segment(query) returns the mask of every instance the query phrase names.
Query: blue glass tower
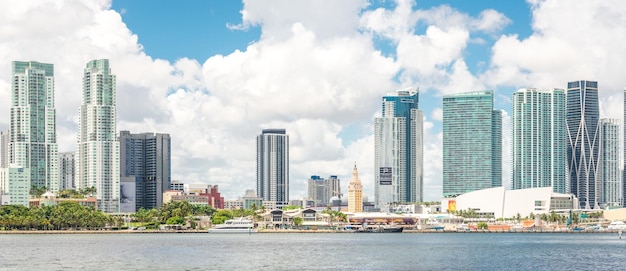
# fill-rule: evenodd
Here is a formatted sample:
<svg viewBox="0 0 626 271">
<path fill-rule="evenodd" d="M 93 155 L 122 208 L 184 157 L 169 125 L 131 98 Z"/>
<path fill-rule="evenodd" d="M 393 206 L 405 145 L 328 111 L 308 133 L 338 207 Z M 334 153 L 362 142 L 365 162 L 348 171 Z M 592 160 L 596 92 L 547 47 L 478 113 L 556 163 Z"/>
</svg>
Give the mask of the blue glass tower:
<svg viewBox="0 0 626 271">
<path fill-rule="evenodd" d="M 596 81 L 580 81 L 568 82 L 567 95 L 567 100 L 566 119 L 568 131 L 568 148 L 567 153 L 570 188 L 570 192 L 578 197 L 581 209 L 594 209 L 599 208 L 598 201 L 598 196 L 596 192 L 596 179 L 599 163 L 598 165 L 600 143 L 599 136 L 599 119 L 598 86 Z"/>
<path fill-rule="evenodd" d="M 443 97 L 443 197 L 453 196 L 473 191 L 502 186 L 502 111 L 493 109 L 493 91 L 478 91 L 448 95 Z"/>
<path fill-rule="evenodd" d="M 423 113 L 418 108 L 418 88 L 410 88 L 390 93 L 382 98 L 382 116 L 375 119 L 375 191 L 376 205 L 384 211 L 389 210 L 391 203 L 422 202 L 423 197 Z"/>
</svg>

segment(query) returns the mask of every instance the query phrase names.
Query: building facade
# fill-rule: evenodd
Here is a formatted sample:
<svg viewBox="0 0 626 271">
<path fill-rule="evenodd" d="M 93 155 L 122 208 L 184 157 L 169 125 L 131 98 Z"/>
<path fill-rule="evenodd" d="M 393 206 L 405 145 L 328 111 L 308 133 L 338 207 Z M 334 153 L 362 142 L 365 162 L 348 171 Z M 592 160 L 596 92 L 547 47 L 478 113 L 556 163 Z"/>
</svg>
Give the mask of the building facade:
<svg viewBox="0 0 626 271">
<path fill-rule="evenodd" d="M 599 203 L 600 207 L 611 206 L 616 207 L 621 206 L 622 194 L 620 159 L 620 125 L 618 119 L 600 119 L 600 153 L 599 158 L 600 172 L 600 180 L 597 182 L 599 186 Z"/>
<path fill-rule="evenodd" d="M 75 169 L 75 157 L 74 152 L 63 152 L 59 154 L 59 190 L 74 189 Z"/>
<path fill-rule="evenodd" d="M 502 186 L 502 111 L 493 109 L 493 91 L 479 91 L 448 95 L 443 97 L 443 197 L 458 195 L 477 190 Z"/>
<path fill-rule="evenodd" d="M 410 88 L 390 93 L 382 98 L 382 116 L 375 119 L 374 133 L 375 137 L 375 196 L 376 206 L 384 211 L 389 211 L 391 202 L 418 202 L 423 201 L 423 112 L 418 109 L 419 99 L 419 92 L 417 88 Z"/>
<path fill-rule="evenodd" d="M 363 212 L 363 187 L 361 182 L 358 176 L 358 170 L 356 164 L 354 165 L 352 177 L 348 186 L 348 212 L 356 213 L 357 212 Z"/>
<path fill-rule="evenodd" d="M 148 209 L 159 208 L 164 204 L 163 199 L 163 193 L 171 188 L 171 140 L 169 134 L 155 133 L 144 133 L 134 134 L 127 131 L 120 131 L 119 137 L 120 155 L 120 169 L 121 177 L 134 177 L 135 181 L 135 207 L 137 211 L 141 208 Z"/>
<path fill-rule="evenodd" d="M 624 106 L 623 125 L 623 144 L 624 164 L 622 168 L 622 178 L 621 205 L 622 207 L 626 207 L 626 169 L 626 156 L 626 144 L 626 131 L 626 87 L 624 90 L 623 102 Z"/>
<path fill-rule="evenodd" d="M 116 76 L 112 74 L 107 59 L 89 61 L 84 68 L 82 102 L 79 111 L 79 128 L 75 157 L 76 167 L 74 184 L 77 190 L 92 187 L 96 188 L 97 205 L 99 210 L 109 213 L 119 212 L 120 196 L 120 172 L 119 143 L 116 137 Z"/>
<path fill-rule="evenodd" d="M 0 168 L 7 168 L 9 164 L 8 159 L 8 153 L 9 145 L 10 133 L 7 129 L 7 131 L 0 131 Z"/>
<path fill-rule="evenodd" d="M 12 61 L 11 87 L 10 124 L 8 151 L 8 164 L 27 169 L 30 173 L 30 186 L 43 187 L 53 192 L 58 192 L 59 187 L 58 180 L 58 148 L 56 138 L 56 111 L 54 105 L 55 98 L 54 77 L 54 69 L 53 64 L 40 63 L 32 61 L 28 62 Z"/>
<path fill-rule="evenodd" d="M 314 174 L 308 181 L 307 189 L 308 193 L 308 200 L 313 201 L 315 208 L 320 206 L 324 207 L 329 205 L 330 199 L 333 197 L 340 197 L 342 196 L 340 188 L 340 180 L 336 175 L 332 175 L 327 179 L 322 178 Z"/>
<path fill-rule="evenodd" d="M 513 94 L 512 135 L 512 189 L 523 189 L 545 187 L 552 187 L 555 193 L 566 193 L 568 189 L 566 184 L 567 174 L 567 128 L 565 120 L 566 99 L 564 90 L 560 89 L 545 90 L 531 89 L 520 89 Z"/>
<path fill-rule="evenodd" d="M 599 133 L 599 118 L 598 85 L 596 81 L 580 81 L 568 82 L 567 95 L 567 103 L 566 118 L 568 130 L 568 150 L 567 154 L 570 186 L 570 192 L 574 194 L 579 200 L 581 209 L 596 209 L 600 207 L 598 203 L 599 197 L 597 190 L 598 163 L 600 146 Z"/>
<path fill-rule="evenodd" d="M 257 164 L 256 168 L 257 182 L 256 190 L 259 196 L 265 201 L 274 201 L 279 206 L 284 206 L 288 205 L 289 199 L 289 137 L 285 129 L 264 129 L 261 134 L 257 136 Z"/>
</svg>

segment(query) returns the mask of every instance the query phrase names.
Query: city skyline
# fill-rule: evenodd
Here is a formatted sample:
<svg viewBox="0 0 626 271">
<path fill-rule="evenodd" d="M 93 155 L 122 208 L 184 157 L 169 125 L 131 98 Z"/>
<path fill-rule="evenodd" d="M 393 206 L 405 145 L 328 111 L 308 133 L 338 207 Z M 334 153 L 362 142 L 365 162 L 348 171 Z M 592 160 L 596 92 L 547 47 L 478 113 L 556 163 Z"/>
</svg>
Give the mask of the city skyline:
<svg viewBox="0 0 626 271">
<path fill-rule="evenodd" d="M 626 13 L 626 4 L 619 1 L 586 2 L 574 5 L 556 1 L 510 1 L 503 3 L 488 1 L 399 1 L 281 2 L 269 5 L 254 1 L 219 3 L 166 3 L 155 5 L 142 1 L 100 1 L 19 1 L 2 3 L 0 45 L 0 132 L 9 129 L 10 62 L 16 60 L 35 60 L 55 65 L 57 137 L 60 152 L 75 151 L 78 132 L 78 108 L 81 103 L 81 75 L 85 63 L 93 59 L 108 58 L 117 77 L 118 130 L 163 132 L 172 134 L 172 178 L 188 182 L 218 185 L 226 198 L 237 198 L 243 191 L 255 188 L 255 135 L 264 127 L 285 127 L 291 135 L 290 194 L 292 198 L 306 197 L 306 180 L 313 174 L 322 176 L 337 175 L 340 179 L 349 180 L 353 164 L 358 163 L 365 196 L 374 196 L 374 152 L 373 119 L 381 115 L 380 97 L 393 90 L 414 86 L 420 88 L 420 107 L 424 113 L 424 200 L 439 200 L 442 190 L 442 95 L 485 89 L 494 90 L 494 107 L 503 110 L 503 184 L 510 186 L 511 93 L 520 88 L 566 88 L 568 81 L 584 79 L 602 83 L 599 101 L 601 118 L 622 118 L 625 80 L 621 74 L 626 61 L 623 36 L 626 26 L 620 14 Z M 579 40 L 580 35 L 594 38 Z"/>
</svg>

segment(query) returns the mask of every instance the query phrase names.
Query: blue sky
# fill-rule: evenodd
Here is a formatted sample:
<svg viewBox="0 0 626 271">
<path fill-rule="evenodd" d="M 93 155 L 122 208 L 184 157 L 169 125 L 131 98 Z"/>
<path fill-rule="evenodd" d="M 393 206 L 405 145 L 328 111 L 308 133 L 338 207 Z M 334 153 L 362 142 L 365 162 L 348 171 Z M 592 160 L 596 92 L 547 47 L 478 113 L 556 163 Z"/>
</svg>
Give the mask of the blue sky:
<svg viewBox="0 0 626 271">
<path fill-rule="evenodd" d="M 441 96 L 448 94 L 485 89 L 495 90 L 495 108 L 505 110 L 503 121 L 503 184 L 510 184 L 510 100 L 513 91 L 520 87 L 564 88 L 568 80 L 599 80 L 601 117 L 623 117 L 623 90 L 626 85 L 623 69 L 626 65 L 626 3 L 620 0 L 570 2 L 563 0 L 492 1 L 330 0 L 157 1 L 137 0 L 8 0 L 0 2 L 0 76 L 0 116 L 0 130 L 9 129 L 10 62 L 14 60 L 33 60 L 55 64 L 57 139 L 60 151 L 74 151 L 76 141 L 78 108 L 81 102 L 81 77 L 85 63 L 93 59 L 107 58 L 117 79 L 117 128 L 135 133 L 148 132 L 170 133 L 172 140 L 172 178 L 186 182 L 218 185 L 226 199 L 234 199 L 255 186 L 255 137 L 265 128 L 285 128 L 290 136 L 290 191 L 292 199 L 306 196 L 306 180 L 312 175 L 339 175 L 345 193 L 355 161 L 358 166 L 365 194 L 373 198 L 373 118 L 380 114 L 380 98 L 389 92 L 411 86 L 420 87 L 420 108 L 424 111 L 425 195 L 426 200 L 439 200 L 442 193 L 441 182 Z"/>
<path fill-rule="evenodd" d="M 181 58 L 191 58 L 201 62 L 214 55 L 227 55 L 237 50 L 244 51 L 249 44 L 259 40 L 261 33 L 261 26 L 253 26 L 243 30 L 234 30 L 227 26 L 242 23 L 241 11 L 244 7 L 243 3 L 235 1 L 209 1 L 195 0 L 154 4 L 154 1 L 144 0 L 114 0 L 111 7 L 122 15 L 123 20 L 131 31 L 137 35 L 146 54 L 152 57 L 166 59 L 173 62 Z M 531 17 L 529 4 L 524 1 L 490 1 L 486 0 L 474 1 L 436 1 L 417 1 L 416 9 L 429 9 L 442 6 L 449 6 L 453 9 L 477 17 L 484 9 L 493 9 L 504 14 L 511 21 L 502 29 L 501 34 L 516 34 L 520 39 L 527 38 L 532 32 L 530 23 Z M 481 33 L 474 33 L 471 38 L 482 40 L 484 42 L 469 42 L 463 54 L 469 70 L 473 73 L 484 71 L 490 60 L 490 48 L 499 36 Z M 428 113 L 440 104 L 440 95 L 422 89 L 425 93 L 421 97 L 422 103 L 421 107 Z M 364 134 L 359 132 L 359 125 L 346 125 L 340 134 L 344 144 L 348 144 Z M 375 46 L 383 55 L 395 57 L 395 47 L 389 39 L 375 39 Z M 395 1 L 371 1 L 366 10 L 373 10 L 377 8 L 392 9 L 396 6 Z M 495 108 L 509 110 L 510 105 L 507 100 L 496 100 Z M 427 22 L 415 26 L 415 34 L 423 33 L 428 26 Z M 502 91 L 513 93 L 513 87 Z"/>
</svg>

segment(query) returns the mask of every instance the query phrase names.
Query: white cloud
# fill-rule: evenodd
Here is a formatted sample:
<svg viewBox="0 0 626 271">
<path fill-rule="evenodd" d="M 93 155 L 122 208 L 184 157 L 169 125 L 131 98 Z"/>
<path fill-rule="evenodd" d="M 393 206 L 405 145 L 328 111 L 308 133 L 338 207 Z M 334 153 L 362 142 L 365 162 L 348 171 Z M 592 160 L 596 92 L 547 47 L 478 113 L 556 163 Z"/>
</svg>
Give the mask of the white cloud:
<svg viewBox="0 0 626 271">
<path fill-rule="evenodd" d="M 286 128 L 292 140 L 291 196 L 306 196 L 305 182 L 312 175 L 338 175 L 347 188 L 353 164 L 357 163 L 366 194 L 373 200 L 373 141 L 371 121 L 380 109 L 380 97 L 390 91 L 408 86 L 418 86 L 422 89 L 420 101 L 431 102 L 446 94 L 486 88 L 499 89 L 506 87 L 564 87 L 568 80 L 588 79 L 600 81 L 602 115 L 621 118 L 622 91 L 626 83 L 622 73 L 625 59 L 626 6 L 619 1 L 583 2 L 573 5 L 563 5 L 551 0 L 531 2 L 534 34 L 524 40 L 513 34 L 500 36 L 492 48 L 492 56 L 485 72 L 477 75 L 470 72 L 465 61 L 469 43 L 486 47 L 511 20 L 497 11 L 489 9 L 474 17 L 446 5 L 423 9 L 408 0 L 398 0 L 393 9 L 364 9 L 368 4 L 365 0 L 343 1 L 245 1 L 240 28 L 259 26 L 263 35 L 243 50 L 211 57 L 205 60 L 180 59 L 173 63 L 146 55 L 136 35 L 129 30 L 118 13 L 110 9 L 110 0 L 30 1 L 4 1 L 0 10 L 0 76 L 0 126 L 2 130 L 8 126 L 10 60 L 33 60 L 55 64 L 57 122 L 60 151 L 71 151 L 74 147 L 83 68 L 87 61 L 98 58 L 109 58 L 118 83 L 118 130 L 171 133 L 172 139 L 172 177 L 183 181 L 218 184 L 227 198 L 234 198 L 255 187 L 255 138 L 263 128 Z M 433 108 L 431 121 L 425 122 L 425 166 L 426 200 L 437 200 L 441 194 L 441 133 L 437 132 L 441 119 L 441 108 Z M 349 142 L 344 142 L 339 135 L 346 127 L 365 132 Z M 395 50 L 388 57 L 375 48 L 377 39 L 388 41 Z M 504 118 L 504 147 L 508 149 L 509 121 Z M 503 174 L 508 174 L 509 161 L 505 161 Z"/>
</svg>

